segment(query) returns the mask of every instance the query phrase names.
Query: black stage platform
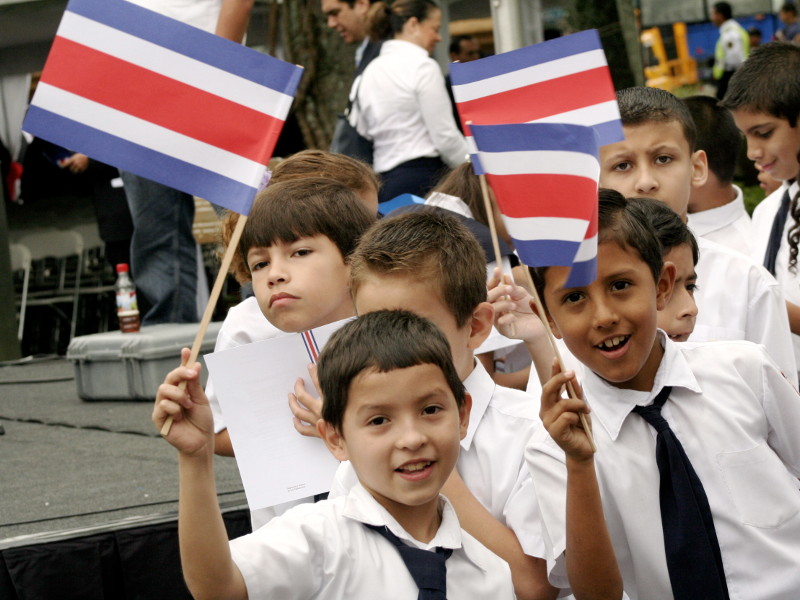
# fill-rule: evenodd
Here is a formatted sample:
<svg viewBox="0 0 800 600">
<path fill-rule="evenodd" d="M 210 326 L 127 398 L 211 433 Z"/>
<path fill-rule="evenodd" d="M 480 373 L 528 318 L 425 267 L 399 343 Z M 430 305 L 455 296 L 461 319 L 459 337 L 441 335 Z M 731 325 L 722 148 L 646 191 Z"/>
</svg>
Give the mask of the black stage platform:
<svg viewBox="0 0 800 600">
<path fill-rule="evenodd" d="M 77 397 L 72 364 L 63 358 L 0 366 L 0 424 L 6 432 L 0 436 L 0 593 L 2 600 L 172 598 L 188 597 L 180 574 L 176 534 L 178 486 L 175 450 L 160 438 L 150 421 L 150 402 L 83 402 Z M 249 531 L 249 512 L 234 459 L 217 458 L 218 493 L 232 538 Z"/>
</svg>

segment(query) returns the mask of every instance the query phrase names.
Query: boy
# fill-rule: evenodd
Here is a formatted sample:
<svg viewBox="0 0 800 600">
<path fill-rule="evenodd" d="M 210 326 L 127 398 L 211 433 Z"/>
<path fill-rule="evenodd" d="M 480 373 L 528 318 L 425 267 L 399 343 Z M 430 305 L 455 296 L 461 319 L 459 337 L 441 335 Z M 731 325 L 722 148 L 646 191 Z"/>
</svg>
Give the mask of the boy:
<svg viewBox="0 0 800 600">
<path fill-rule="evenodd" d="M 695 234 L 743 253 L 750 255 L 750 240 L 752 236 L 752 223 L 744 205 L 742 189 L 732 183 L 741 144 L 741 136 L 729 111 L 719 106 L 714 98 L 707 96 L 692 96 L 682 100 L 691 114 L 697 133 L 695 149 L 705 151 L 708 162 L 708 175 L 705 184 L 692 188 L 688 206 L 688 224 Z"/>
<path fill-rule="evenodd" d="M 380 309 L 402 309 L 412 311 L 433 321 L 444 334 L 450 345 L 456 369 L 473 401 L 468 432 L 463 441 L 457 469 L 443 491 L 455 507 L 463 527 L 510 565 L 517 598 L 555 598 L 557 593 L 547 582 L 542 554 L 543 546 L 537 524 L 539 519 L 531 488 L 532 483 L 524 464 L 524 447 L 538 421 L 535 402 L 521 391 L 497 386 L 480 363 L 475 360 L 474 353 L 490 332 L 493 320 L 492 307 L 486 301 L 485 258 L 478 242 L 465 226 L 452 217 L 436 212 L 413 212 L 380 221 L 365 234 L 351 257 L 352 289 L 356 312 L 361 315 Z M 331 488 L 331 496 L 344 493 L 356 483 L 352 466 L 343 463 Z"/>
<path fill-rule="evenodd" d="M 800 112 L 800 47 L 792 44 L 775 42 L 759 47 L 731 81 L 732 86 L 721 104 L 731 111 L 737 126 L 746 136 L 749 157 L 760 171 L 784 183 L 757 206 L 753 214 L 752 256 L 755 261 L 764 265 L 778 280 L 786 297 L 797 366 L 800 371 L 800 295 L 796 264 L 798 243 L 796 206 L 799 189 L 797 179 L 799 169 L 798 156 L 800 149 L 800 128 L 797 123 Z"/>
<path fill-rule="evenodd" d="M 598 278 L 593 284 L 578 288 L 567 288 L 568 267 L 539 268 L 534 274 L 553 331 L 584 366 L 583 392 L 592 408 L 593 433 L 598 449 L 595 459 L 604 513 L 627 592 L 631 599 L 714 598 L 767 598 L 781 600 L 796 598 L 800 579 L 800 494 L 795 477 L 800 476 L 800 397 L 762 347 L 745 341 L 673 344 L 657 327 L 657 311 L 664 306 L 673 283 L 674 267 L 662 264 L 660 245 L 653 226 L 617 192 L 602 190 L 599 213 Z M 543 518 L 551 581 L 559 585 L 565 575 L 564 490 L 566 473 L 563 454 L 548 435 L 538 431 L 525 453 Z M 676 488 L 670 496 L 670 478 L 660 479 L 661 457 L 656 454 L 675 447 L 676 437 L 704 489 L 691 499 L 688 491 Z M 687 516 L 685 500 L 704 501 L 711 515 L 695 514 L 690 518 L 703 519 L 698 532 L 669 518 Z M 660 402 L 668 394 L 657 436 L 649 421 L 655 396 Z M 544 387 L 547 393 L 575 375 L 566 373 Z M 543 407 L 554 403 L 543 394 Z"/>
<path fill-rule="evenodd" d="M 693 121 L 684 104 L 669 92 L 653 88 L 638 87 L 618 91 L 617 96 L 625 137 L 624 141 L 603 146 L 600 151 L 600 183 L 602 187 L 615 189 L 626 197 L 649 197 L 664 202 L 685 221 L 691 190 L 705 183 L 707 171 L 706 156 L 702 150 L 694 150 L 695 132 Z M 796 384 L 797 376 L 785 304 L 779 285 L 764 269 L 737 252 L 701 238 L 698 242 L 700 253 L 696 270 L 702 285 L 697 292 L 696 299 L 699 312 L 692 341 L 702 341 L 744 339 L 763 344 L 791 381 Z"/>
<path fill-rule="evenodd" d="M 170 414 L 175 420 L 167 440 L 179 450 L 180 493 L 179 534 L 182 564 L 187 584 L 194 597 L 235 599 L 240 598 L 381 598 L 391 589 L 391 597 L 412 599 L 434 587 L 452 598 L 514 598 L 508 566 L 461 529 L 452 506 L 439 493 L 459 457 L 459 440 L 466 435 L 470 404 L 451 361 L 446 341 L 433 324 L 410 313 L 384 311 L 351 321 L 334 334 L 320 356 L 318 374 L 325 403 L 318 429 L 327 446 L 339 460 L 350 460 L 361 482 L 345 498 L 298 506 L 253 533 L 228 543 L 214 487 L 212 417 L 198 380 L 199 364 L 173 370 L 159 389 L 152 422 L 159 427 Z M 406 554 L 430 569 L 439 569 L 439 576 L 420 583 L 404 563 Z M 185 393 L 177 385 L 182 381 L 189 382 Z"/>
<path fill-rule="evenodd" d="M 698 311 L 694 296 L 697 286 L 697 276 L 695 269 L 699 256 L 699 251 L 696 239 L 687 226 L 672 209 L 658 201 L 646 198 L 629 198 L 628 202 L 632 210 L 640 212 L 643 219 L 653 225 L 661 245 L 663 262 L 673 264 L 675 268 L 675 277 L 673 289 L 663 309 L 658 312 L 658 328 L 663 330 L 671 340 L 680 342 L 688 340 L 693 331 Z"/>
</svg>

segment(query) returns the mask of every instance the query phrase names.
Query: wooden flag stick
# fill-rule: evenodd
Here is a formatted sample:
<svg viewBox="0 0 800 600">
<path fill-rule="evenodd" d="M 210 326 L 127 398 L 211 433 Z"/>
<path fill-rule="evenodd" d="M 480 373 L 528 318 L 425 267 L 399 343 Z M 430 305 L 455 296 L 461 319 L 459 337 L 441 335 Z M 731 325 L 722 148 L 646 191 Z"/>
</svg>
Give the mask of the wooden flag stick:
<svg viewBox="0 0 800 600">
<path fill-rule="evenodd" d="M 502 272 L 502 258 L 499 245 L 499 241 L 494 217 L 494 213 L 489 194 L 488 186 L 485 174 L 480 174 L 479 179 L 481 188 L 491 236 L 496 262 Z"/>
<path fill-rule="evenodd" d="M 535 304 L 536 310 L 545 328 L 553 351 L 561 371 L 565 372 L 565 367 L 553 333 L 547 319 L 545 310 L 531 276 L 529 267 L 525 266 L 524 270 L 526 275 L 528 286 L 531 292 L 533 300 Z M 593 439 L 591 429 L 584 413 L 580 413 L 579 416 L 581 424 L 592 448 L 593 452 L 597 452 L 597 448 Z M 573 399 L 577 399 L 577 395 L 571 382 L 567 382 L 567 389 L 569 396 Z"/>
<path fill-rule="evenodd" d="M 193 364 L 197 358 L 226 278 L 234 255 L 238 248 L 239 241 L 247 219 L 247 215 L 239 215 L 238 219 L 225 252 L 203 316 L 193 343 L 188 360 L 183 366 Z M 173 420 L 170 415 L 165 422 L 160 432 L 163 437 L 169 434 Z M 185 389 L 187 381 L 183 380 L 180 385 L 180 389 Z"/>
</svg>

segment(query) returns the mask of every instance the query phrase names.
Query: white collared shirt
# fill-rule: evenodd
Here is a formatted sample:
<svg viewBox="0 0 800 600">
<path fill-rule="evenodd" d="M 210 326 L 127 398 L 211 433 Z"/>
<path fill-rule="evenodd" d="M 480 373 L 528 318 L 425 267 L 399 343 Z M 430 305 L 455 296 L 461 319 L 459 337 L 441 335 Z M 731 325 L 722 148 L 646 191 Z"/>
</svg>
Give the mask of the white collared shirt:
<svg viewBox="0 0 800 600">
<path fill-rule="evenodd" d="M 746 340 L 763 345 L 793 384 L 797 385 L 797 369 L 785 301 L 781 286 L 768 271 L 745 255 L 703 238 L 697 238 L 699 249 L 699 260 L 696 266 L 698 288 L 695 293 L 698 312 L 694 331 L 689 340 L 693 342 L 736 340 Z"/>
<path fill-rule="evenodd" d="M 413 43 L 401 40 L 388 40 L 383 43 L 380 54 L 365 69 L 362 76 L 353 83 L 350 98 L 354 100 L 350 121 L 364 137 L 374 141 L 373 165 L 376 172 L 383 173 L 414 158 L 439 156 L 451 168 L 465 162 L 468 151 L 465 139 L 456 126 L 441 70 L 425 49 Z M 354 98 L 357 89 L 358 99 Z"/>
<path fill-rule="evenodd" d="M 744 204 L 742 191 L 738 186 L 734 185 L 736 196 L 733 200 L 719 207 L 688 214 L 688 225 L 695 235 L 728 247 L 736 251 L 749 255 L 751 250 L 750 246 L 753 230 L 751 219 L 746 210 Z"/>
<path fill-rule="evenodd" d="M 457 465 L 458 471 L 469 490 L 486 509 L 500 522 L 514 531 L 525 553 L 531 556 L 542 557 L 544 549 L 539 526 L 540 521 L 530 478 L 524 459 L 525 447 L 539 420 L 538 415 L 539 400 L 521 391 L 498 386 L 478 361 L 463 385 L 472 398 L 472 407 L 467 434 L 461 442 L 461 450 Z M 338 469 L 331 489 L 330 498 L 346 494 L 358 481 L 350 462 L 343 462 Z"/>
<path fill-rule="evenodd" d="M 800 588 L 800 494 L 796 478 L 800 473 L 800 398 L 761 347 L 748 342 L 688 343 L 674 344 L 659 330 L 659 339 L 666 350 L 650 393 L 615 388 L 584 367 L 581 383 L 592 408 L 593 433 L 598 449 L 595 460 L 605 516 L 627 593 L 632 599 L 672 599 L 666 563 L 659 506 L 659 474 L 655 457 L 656 431 L 631 410 L 635 405 L 649 405 L 666 384 L 674 387 L 662 413 L 680 441 L 707 493 L 719 542 L 731 599 L 794 600 Z M 553 584 L 565 586 L 565 498 L 566 472 L 563 453 L 542 427 L 534 435 L 526 453 L 541 511 L 548 550 L 548 570 Z"/>
<path fill-rule="evenodd" d="M 193 26 L 197 27 L 211 33 L 215 33 L 223 0 L 127 0 L 133 3 Z"/>
<path fill-rule="evenodd" d="M 796 181 L 789 187 L 785 182 L 756 207 L 753 214 L 752 258 L 759 264 L 763 264 L 774 219 L 779 208 L 784 194 L 788 188 L 792 199 L 797 195 L 799 187 Z M 788 232 L 796 223 L 789 213 L 775 262 L 776 278 L 780 283 L 785 299 L 800 306 L 800 261 L 796 273 L 789 272 L 789 249 L 787 239 Z M 791 335 L 796 361 L 796 368 L 800 372 L 800 336 L 793 334 Z"/>
<path fill-rule="evenodd" d="M 333 600 L 386 598 L 416 600 L 418 589 L 394 545 L 364 524 L 385 525 L 402 540 L 421 549 L 433 550 L 437 547 L 452 548 L 454 553 L 447 559 L 447 597 L 455 599 L 514 599 L 514 593 L 509 566 L 462 529 L 451 505 L 441 496 L 442 523 L 434 538 L 427 545 L 412 538 L 397 522 L 361 485 L 357 484 L 348 495 L 332 500 L 298 506 L 253 533 L 230 542 L 232 557 L 244 578 L 250 600 L 324 598 Z"/>
</svg>

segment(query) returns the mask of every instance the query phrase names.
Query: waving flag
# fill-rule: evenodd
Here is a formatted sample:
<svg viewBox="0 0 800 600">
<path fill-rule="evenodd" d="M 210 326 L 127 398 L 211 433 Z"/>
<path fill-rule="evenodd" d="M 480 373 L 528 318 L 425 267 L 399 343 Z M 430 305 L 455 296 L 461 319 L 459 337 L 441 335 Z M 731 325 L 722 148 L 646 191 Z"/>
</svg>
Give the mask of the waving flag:
<svg viewBox="0 0 800 600">
<path fill-rule="evenodd" d="M 597 128 L 600 146 L 624 139 L 613 84 L 597 30 L 589 30 L 467 63 L 451 63 L 452 89 L 462 123 L 485 124 L 542 122 L 578 124 Z M 483 172 L 482 167 L 473 160 L 476 172 Z"/>
<path fill-rule="evenodd" d="M 598 186 L 600 169 L 597 135 L 593 128 L 579 125 L 539 123 L 473 126 L 472 131 L 480 159 L 498 203 L 504 222 L 522 262 L 530 266 L 572 266 L 568 282 L 570 286 L 587 285 L 596 277 Z"/>
<path fill-rule="evenodd" d="M 244 214 L 248 212 L 292 102 L 303 69 L 122 0 L 71 0 L 63 17 L 23 127 L 25 131 L 101 161 L 208 200 Z"/>
</svg>

